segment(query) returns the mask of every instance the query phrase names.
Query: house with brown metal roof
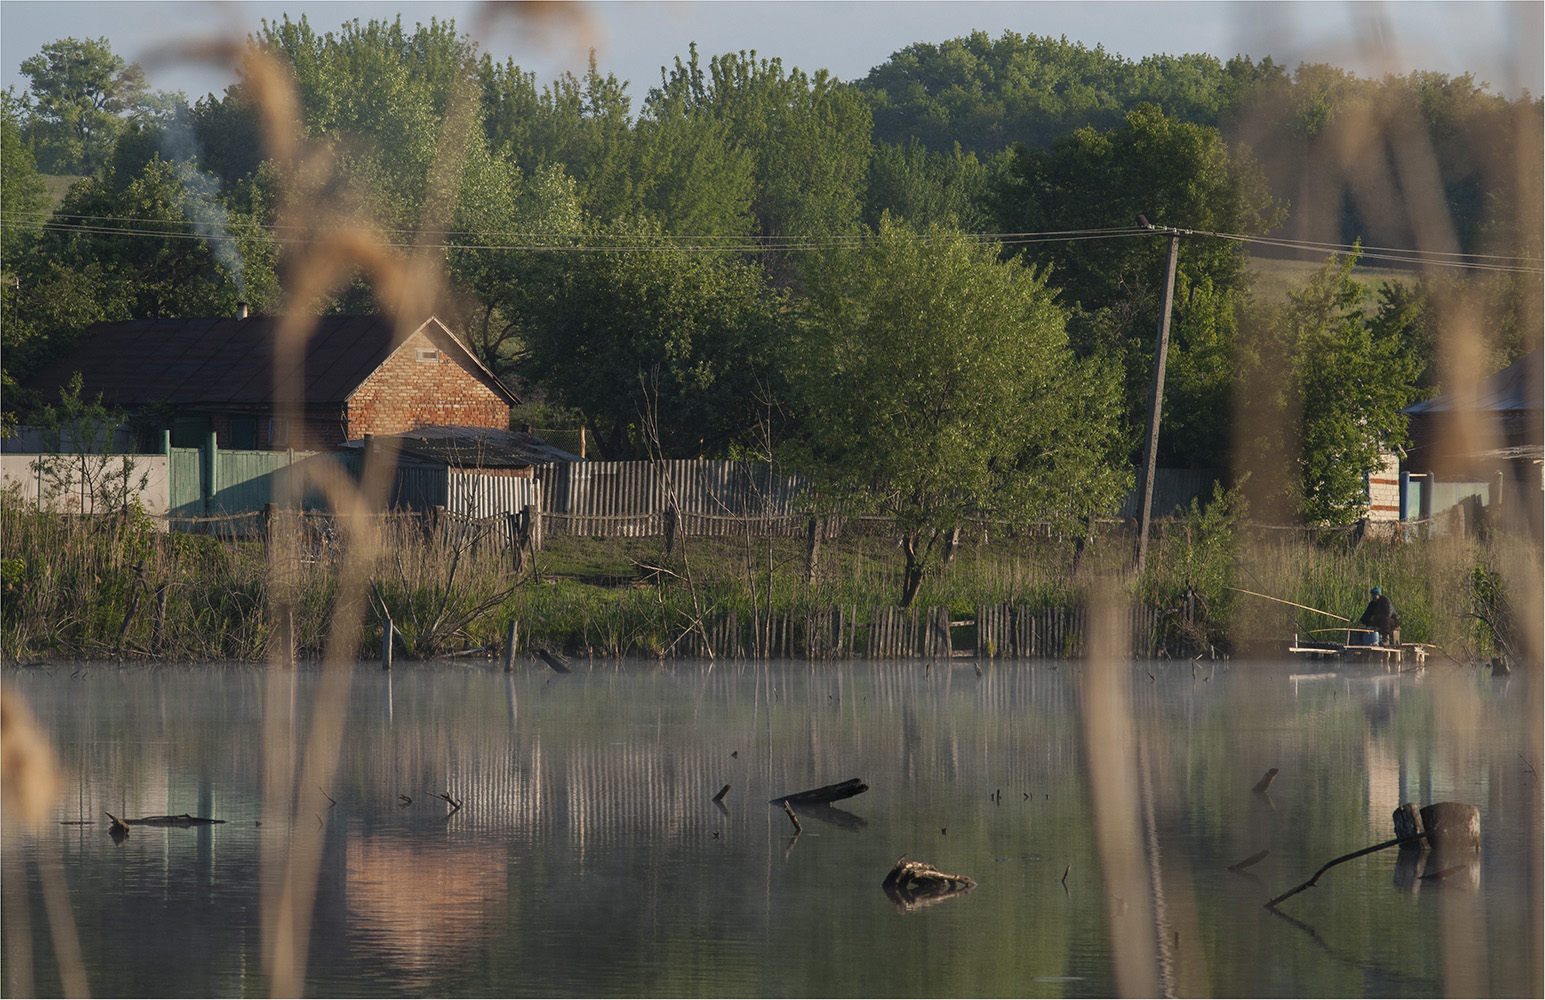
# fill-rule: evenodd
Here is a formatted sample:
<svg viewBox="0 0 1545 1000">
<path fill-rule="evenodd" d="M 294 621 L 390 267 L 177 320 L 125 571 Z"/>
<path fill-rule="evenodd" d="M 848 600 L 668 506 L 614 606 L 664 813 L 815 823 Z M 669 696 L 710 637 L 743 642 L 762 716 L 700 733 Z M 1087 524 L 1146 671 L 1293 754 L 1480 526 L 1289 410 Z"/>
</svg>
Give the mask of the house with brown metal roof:
<svg viewBox="0 0 1545 1000">
<path fill-rule="evenodd" d="M 128 412 L 147 431 L 171 430 L 173 447 L 202 446 L 213 433 L 219 449 L 326 450 L 369 435 L 392 435 L 427 426 L 454 425 L 508 429 L 510 407 L 519 400 L 436 316 L 405 332 L 383 316 L 325 316 L 314 319 L 298 369 L 282 372 L 274 359 L 278 317 L 146 320 L 95 324 L 68 357 L 29 379 L 27 385 L 51 401 L 78 370 L 82 377 L 82 396 Z"/>
<path fill-rule="evenodd" d="M 1408 451 L 1407 470 L 1413 473 L 1435 473 L 1442 477 L 1482 477 L 1511 464 L 1533 471 L 1532 479 L 1539 479 L 1542 441 L 1542 418 L 1545 414 L 1545 364 L 1538 348 L 1511 365 L 1481 381 L 1470 393 L 1448 393 L 1405 407 L 1412 444 Z"/>
</svg>

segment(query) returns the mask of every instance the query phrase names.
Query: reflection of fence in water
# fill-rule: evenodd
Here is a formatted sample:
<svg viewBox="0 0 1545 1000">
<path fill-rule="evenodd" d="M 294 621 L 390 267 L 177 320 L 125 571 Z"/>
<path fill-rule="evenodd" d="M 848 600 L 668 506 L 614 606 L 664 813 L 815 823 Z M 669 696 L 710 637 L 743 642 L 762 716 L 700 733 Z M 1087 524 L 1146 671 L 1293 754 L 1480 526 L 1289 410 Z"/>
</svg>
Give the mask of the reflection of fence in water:
<svg viewBox="0 0 1545 1000">
<path fill-rule="evenodd" d="M 500 697 L 487 675 L 431 674 L 428 689 L 398 683 L 396 727 L 376 730 L 352 751 L 369 794 L 386 803 L 407 790 L 414 801 L 400 810 L 405 822 L 423 828 L 427 814 L 460 836 L 474 831 L 534 845 L 558 839 L 601 849 L 642 831 L 656 843 L 706 838 L 723 823 L 709 796 L 731 782 L 730 811 L 762 807 L 770 795 L 855 776 L 851 746 L 839 739 L 806 745 L 807 722 L 826 713 L 856 713 L 857 732 L 897 735 L 905 728 L 902 718 L 945 711 L 951 694 L 968 694 L 979 708 L 957 735 L 966 742 L 992 747 L 1005 801 L 1048 790 L 1055 772 L 1077 756 L 1076 695 L 1068 673 L 1044 668 L 998 669 L 979 676 L 963 664 L 933 666 L 899 669 L 893 664 L 834 664 L 813 674 L 754 665 L 670 669 L 670 691 L 655 711 L 666 734 L 705 725 L 728 739 L 661 736 L 652 723 L 640 730 L 629 703 L 645 689 L 622 677 L 638 668 L 600 661 L 534 692 L 528 680 L 506 677 L 508 712 L 493 705 Z M 538 725 L 517 725 L 524 698 L 541 698 Z M 899 750 L 907 759 L 926 760 L 947 749 L 937 745 Z M 787 775 L 763 768 L 761 753 L 775 760 L 798 760 Z M 867 795 L 848 803 L 849 810 L 864 816 L 877 808 Z M 434 796 L 445 790 L 463 806 L 453 813 Z M 761 751 L 749 734 L 768 725 L 775 720 Z M 414 711 L 434 712 L 435 722 L 414 721 Z M 469 715 L 439 706 L 482 706 Z M 1046 724 L 1027 728 L 1027 713 Z"/>
</svg>

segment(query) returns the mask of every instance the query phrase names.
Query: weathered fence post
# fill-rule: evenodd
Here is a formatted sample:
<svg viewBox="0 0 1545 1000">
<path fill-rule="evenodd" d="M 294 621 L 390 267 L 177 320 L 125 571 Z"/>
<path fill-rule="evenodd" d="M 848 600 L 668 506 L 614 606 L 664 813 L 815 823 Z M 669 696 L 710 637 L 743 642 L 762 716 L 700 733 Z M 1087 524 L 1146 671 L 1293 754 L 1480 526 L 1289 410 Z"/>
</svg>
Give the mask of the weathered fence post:
<svg viewBox="0 0 1545 1000">
<path fill-rule="evenodd" d="M 542 549 L 542 517 L 540 507 L 534 504 L 526 504 L 522 510 L 527 536 L 527 543 L 532 552 Z"/>
</svg>

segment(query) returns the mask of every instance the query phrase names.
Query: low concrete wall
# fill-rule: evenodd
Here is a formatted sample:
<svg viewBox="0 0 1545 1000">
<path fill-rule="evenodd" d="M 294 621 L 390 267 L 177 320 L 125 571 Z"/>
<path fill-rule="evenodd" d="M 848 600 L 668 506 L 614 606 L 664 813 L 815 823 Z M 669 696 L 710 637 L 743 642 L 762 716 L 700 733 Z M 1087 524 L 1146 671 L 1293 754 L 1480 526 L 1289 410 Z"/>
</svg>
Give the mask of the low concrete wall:
<svg viewBox="0 0 1545 1000">
<path fill-rule="evenodd" d="M 48 502 L 45 495 L 58 486 L 38 473 L 36 465 L 39 459 L 67 461 L 71 456 L 27 454 L 0 454 L 0 486 L 10 488 L 14 483 L 26 501 L 37 504 Z M 136 483 L 142 474 L 147 477 L 146 487 L 139 493 L 145 513 L 155 516 L 165 515 L 169 510 L 168 469 L 166 455 L 137 454 L 124 456 L 109 456 L 113 463 L 110 467 L 116 470 L 118 458 L 126 458 L 132 463 L 131 476 Z M 51 506 L 59 510 L 79 511 L 82 503 L 77 484 L 52 499 Z"/>
</svg>

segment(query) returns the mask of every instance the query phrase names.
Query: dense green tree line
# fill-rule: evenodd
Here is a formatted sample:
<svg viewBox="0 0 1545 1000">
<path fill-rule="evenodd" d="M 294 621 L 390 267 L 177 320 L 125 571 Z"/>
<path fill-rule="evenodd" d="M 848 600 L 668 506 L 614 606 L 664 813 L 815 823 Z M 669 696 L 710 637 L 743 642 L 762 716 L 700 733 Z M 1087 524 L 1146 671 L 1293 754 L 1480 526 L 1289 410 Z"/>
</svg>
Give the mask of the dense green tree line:
<svg viewBox="0 0 1545 1000">
<path fill-rule="evenodd" d="M 1539 233 L 1517 209 L 1531 197 L 1528 138 L 1539 134 L 1540 102 L 1499 98 L 1471 79 L 1422 74 L 1371 82 L 1319 66 L 1290 72 L 1268 60 L 1156 56 L 1137 63 L 1062 40 L 983 35 L 907 48 L 854 84 L 746 53 L 680 57 L 640 99 L 597 67 L 544 84 L 512 62 L 495 63 L 450 23 L 352 22 L 331 33 L 284 17 L 250 41 L 276 59 L 296 91 L 306 156 L 281 163 L 263 145 L 264 81 L 249 78 L 194 103 L 156 93 L 101 40 L 54 42 L 22 66 L 30 91 L 4 97 L 4 341 L 8 412 L 30 403 L 12 382 L 67 347 L 93 320 L 229 313 L 240 298 L 262 312 L 285 303 L 289 231 L 276 224 L 298 197 L 365 224 L 388 253 L 427 253 L 443 266 L 439 311 L 522 393 L 579 414 L 607 457 L 787 454 L 842 494 L 893 514 L 924 553 L 965 516 L 956 493 L 918 481 L 918 460 L 940 464 L 979 511 L 1076 518 L 1108 505 L 1138 450 L 1163 279 L 1165 240 L 1134 221 L 1245 238 L 1329 216 L 1338 230 L 1380 223 L 1389 246 L 1414 244 L 1370 198 L 1331 177 L 1327 149 L 1359 127 L 1395 121 L 1425 134 L 1456 243 L 1538 254 Z M 1227 467 L 1241 371 L 1275 372 L 1296 432 L 1259 445 L 1301 470 L 1288 490 L 1301 515 L 1321 520 L 1356 516 L 1358 491 L 1340 473 L 1366 467 L 1379 446 L 1402 443 L 1398 409 L 1430 386 L 1437 337 L 1432 281 L 1383 289 L 1375 307 L 1337 259 L 1288 307 L 1267 307 L 1251 298 L 1244 241 L 1192 234 L 1181 246 L 1162 458 L 1168 464 Z M 1507 356 L 1539 341 L 1529 279 L 1498 277 L 1488 287 Z M 1330 349 L 1380 359 L 1366 368 L 1378 391 L 1333 393 L 1322 367 Z M 364 278 L 309 306 L 337 312 L 377 308 Z M 39 173 L 79 175 L 60 203 L 45 205 Z M 1339 182 L 1333 206 L 1299 196 Z M 1059 499 L 1022 490 L 1056 482 Z"/>
</svg>

